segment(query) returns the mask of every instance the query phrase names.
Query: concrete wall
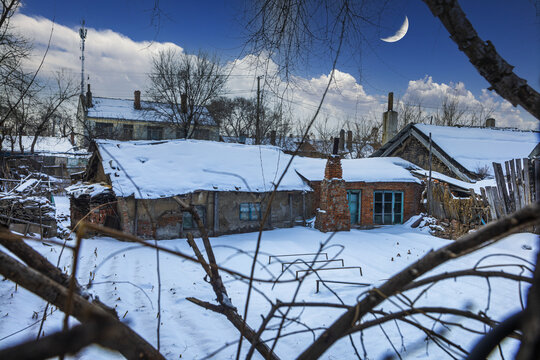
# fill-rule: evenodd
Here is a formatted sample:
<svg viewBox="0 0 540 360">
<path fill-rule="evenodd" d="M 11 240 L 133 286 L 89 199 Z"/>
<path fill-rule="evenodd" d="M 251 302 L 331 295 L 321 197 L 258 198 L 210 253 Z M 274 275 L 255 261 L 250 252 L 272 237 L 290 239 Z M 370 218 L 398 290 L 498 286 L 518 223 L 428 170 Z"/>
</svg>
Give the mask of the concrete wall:
<svg viewBox="0 0 540 360">
<path fill-rule="evenodd" d="M 182 208 L 174 199 L 170 198 L 147 200 L 138 200 L 131 198 L 118 198 L 118 207 L 123 231 L 147 238 L 153 238 L 152 222 L 156 223 L 156 239 L 168 239 L 186 237 L 187 232 L 192 232 L 195 236 L 199 236 L 197 229 L 184 229 Z M 180 197 L 194 205 L 203 207 L 205 211 L 205 226 L 209 235 L 214 236 L 225 234 L 257 231 L 259 227 L 259 220 L 240 220 L 240 203 L 261 202 L 261 218 L 267 210 L 269 193 L 223 192 L 214 192 L 202 191 L 186 195 Z M 277 192 L 272 204 L 271 215 L 265 225 L 265 229 L 288 227 L 301 223 L 305 220 L 304 213 L 309 214 L 312 201 L 312 193 L 303 194 L 301 191 Z M 152 220 L 148 214 L 152 215 Z"/>
<path fill-rule="evenodd" d="M 148 126 L 159 127 L 163 128 L 163 140 L 182 138 L 182 136 L 177 136 L 177 128 L 165 122 L 150 122 L 113 119 L 104 119 L 88 118 L 89 124 L 90 122 L 94 128 L 96 122 L 99 123 L 113 123 L 113 134 L 115 139 L 122 139 L 123 132 L 123 125 L 129 125 L 133 126 L 133 135 L 131 139 L 123 139 L 124 140 L 148 140 L 148 132 L 147 130 Z M 209 132 L 208 137 L 202 138 L 196 136 L 193 138 L 199 138 L 205 140 L 210 140 L 219 141 L 219 129 L 214 126 L 207 126 L 199 125 L 197 129 L 204 130 L 208 130 Z"/>
</svg>

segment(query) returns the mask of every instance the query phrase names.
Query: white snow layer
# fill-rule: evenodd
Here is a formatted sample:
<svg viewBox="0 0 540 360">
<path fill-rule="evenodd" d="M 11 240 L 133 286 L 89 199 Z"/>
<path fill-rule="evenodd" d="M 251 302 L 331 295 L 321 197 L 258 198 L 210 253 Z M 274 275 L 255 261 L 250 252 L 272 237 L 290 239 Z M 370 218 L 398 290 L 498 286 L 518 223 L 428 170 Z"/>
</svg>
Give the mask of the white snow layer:
<svg viewBox="0 0 540 360">
<path fill-rule="evenodd" d="M 533 131 L 525 131 L 510 129 L 441 126 L 422 124 L 413 125 L 427 136 L 431 133 L 433 142 L 437 144 L 450 156 L 470 171 L 476 172 L 479 168 L 487 167 L 493 175 L 492 162 L 502 163 L 511 159 L 528 157 L 530 153 L 539 142 L 540 133 Z"/>
<path fill-rule="evenodd" d="M 87 154 L 86 150 L 79 149 L 72 144 L 68 138 L 40 136 L 38 139 L 34 148 L 35 153 L 39 153 L 43 155 L 50 154 L 78 154 L 82 155 Z M 25 152 L 30 152 L 32 143 L 34 138 L 33 136 L 22 136 L 22 144 Z M 9 140 L 5 139 L 2 144 L 2 150 L 7 151 L 11 151 L 11 144 Z M 17 137 L 14 147 L 14 152 L 20 152 L 19 138 Z"/>
<path fill-rule="evenodd" d="M 343 179 L 348 182 L 412 182 L 421 183 L 419 179 L 412 175 L 410 170 L 420 170 L 419 167 L 407 161 L 397 157 L 386 157 L 382 158 L 341 159 L 343 174 Z M 296 157 L 293 163 L 296 170 L 303 176 L 311 181 L 320 181 L 324 178 L 325 168 L 327 160 L 323 159 L 300 157 Z"/>
<path fill-rule="evenodd" d="M 262 192 L 272 191 L 290 159 L 290 155 L 284 154 L 279 148 L 271 146 L 249 146 L 238 144 L 228 144 L 209 141 L 187 140 L 152 141 L 132 141 L 126 142 L 107 140 L 97 140 L 104 170 L 111 180 L 114 192 L 119 196 L 126 197 L 132 195 L 139 199 L 148 199 L 174 196 L 193 192 L 198 190 L 221 191 Z M 312 191 L 291 167 L 281 181 L 278 190 L 283 191 L 295 190 Z"/>
<path fill-rule="evenodd" d="M 160 253 L 161 283 L 161 318 L 156 320 L 158 292 L 155 250 L 103 237 L 97 237 L 82 241 L 77 279 L 88 292 L 116 310 L 122 320 L 153 345 L 157 347 L 156 324 L 161 321 L 160 341 L 162 354 L 168 359 L 201 359 L 223 347 L 211 359 L 227 359 L 235 357 L 239 333 L 224 316 L 204 309 L 185 299 L 190 296 L 214 303 L 215 295 L 210 284 L 204 281 L 204 272 L 200 265 L 165 253 Z M 370 288 L 327 283 L 346 305 L 354 305 L 366 290 L 382 284 L 387 279 L 429 252 L 451 242 L 403 224 L 370 230 L 354 230 L 336 233 L 322 251 L 327 252 L 329 259 L 344 259 L 345 266 L 362 266 L 363 276 L 355 269 L 318 272 L 323 279 L 370 283 Z M 485 312 L 499 322 L 520 309 L 520 295 L 525 300 L 529 285 L 493 277 L 488 284 L 484 278 L 459 277 L 439 282 L 423 294 L 423 288 L 411 290 L 404 293 L 411 299 L 418 297 L 416 307 L 430 306 L 455 307 L 476 313 Z M 5 348 L 36 336 L 46 302 L 10 281 L 1 281 L 0 286 L 0 347 Z M 491 269 L 521 274 L 522 268 L 503 265 L 513 263 L 526 265 L 525 261 L 534 261 L 539 246 L 535 234 L 523 233 L 513 235 L 479 251 L 448 262 L 425 276 L 480 266 L 502 264 Z M 386 335 L 405 359 L 443 359 L 450 358 L 419 330 L 405 323 L 383 323 L 384 334 L 378 326 L 364 332 L 363 340 L 370 359 L 380 359 L 393 352 Z M 268 265 L 268 255 L 298 254 L 316 252 L 329 236 L 313 229 L 296 227 L 263 232 L 259 259 L 265 266 L 257 265 L 254 277 L 268 279 L 282 274 L 282 263 L 273 259 Z M 317 276 L 311 273 L 296 294 L 298 283 L 253 283 L 258 290 L 252 293 L 247 322 L 253 328 L 258 328 L 271 306 L 264 297 L 273 301 L 340 302 L 329 289 L 321 285 L 319 293 L 315 292 Z M 306 330 L 302 324 L 318 329 L 327 327 L 343 314 L 343 308 L 292 308 L 289 318 L 299 317 L 301 323 L 287 322 L 283 334 L 291 334 L 280 339 L 275 350 L 282 359 L 296 358 L 314 340 L 312 332 L 293 333 Z M 257 232 L 211 238 L 218 264 L 245 274 L 250 273 L 253 252 L 257 241 Z M 434 319 L 415 314 L 414 321 L 443 334 L 469 351 L 480 337 L 456 327 L 448 331 Z M 40 241 L 28 241 L 30 245 L 70 274 L 71 254 L 55 245 L 47 246 Z M 221 270 L 232 305 L 244 310 L 247 284 Z M 356 359 L 349 340 L 345 338 L 336 343 L 323 355 L 323 359 Z M 123 359 L 120 355 L 92 345 L 73 357 L 80 360 L 101 359 Z M 63 313 L 50 306 L 43 330 L 47 336 L 62 329 Z M 160 241 L 160 245 L 193 256 L 193 252 L 184 239 Z M 453 321 L 481 332 L 486 330 L 480 323 L 446 314 L 441 320 Z M 501 345 L 506 358 L 513 358 L 519 341 L 507 338 Z M 302 262 L 291 266 L 281 277 L 286 280 L 294 279 L 296 270 L 308 268 Z M 401 311 L 395 298 L 376 307 L 387 311 Z M 55 199 L 60 212 L 68 212 L 66 197 Z M 282 257 L 280 261 L 293 261 L 299 258 L 310 262 L 314 257 Z M 362 350 L 359 333 L 352 335 L 356 346 Z M 276 331 L 264 331 L 263 339 L 274 338 Z M 245 357 L 250 344 L 245 340 L 241 358 Z M 268 325 L 275 330 L 279 318 Z M 373 320 L 372 315 L 366 315 L 364 321 Z M 314 267 L 336 266 L 322 263 Z M 511 256 L 519 256 L 525 260 L 517 260 Z M 263 359 L 257 352 L 254 359 Z M 496 350 L 492 358 L 499 358 Z M 200 238 L 195 240 L 202 247 Z M 316 337 L 322 333 L 315 330 Z M 527 271 L 523 276 L 532 276 Z"/>
</svg>

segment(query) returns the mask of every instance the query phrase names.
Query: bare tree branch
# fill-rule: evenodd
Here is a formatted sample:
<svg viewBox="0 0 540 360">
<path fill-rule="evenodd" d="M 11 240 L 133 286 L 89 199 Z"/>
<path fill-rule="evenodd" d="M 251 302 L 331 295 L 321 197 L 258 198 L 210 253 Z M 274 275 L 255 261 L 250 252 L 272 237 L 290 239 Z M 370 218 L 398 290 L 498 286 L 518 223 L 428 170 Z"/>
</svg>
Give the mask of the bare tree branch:
<svg viewBox="0 0 540 360">
<path fill-rule="evenodd" d="M 370 290 L 367 296 L 357 303 L 354 309 L 347 311 L 338 319 L 312 344 L 300 355 L 297 359 L 315 359 L 321 356 L 326 350 L 347 333 L 363 316 L 385 300 L 398 292 L 415 279 L 446 261 L 457 258 L 488 244 L 492 244 L 507 235 L 540 222 L 540 203 L 535 203 L 520 210 L 511 215 L 489 224 L 477 231 L 469 234 L 436 251 L 432 251 L 391 278 L 380 287 Z"/>
<path fill-rule="evenodd" d="M 500 56 L 491 42 L 482 40 L 477 33 L 456 0 L 422 0 L 430 9 L 434 16 L 438 17 L 449 33 L 451 38 L 458 46 L 459 50 L 463 52 L 478 71 L 491 85 L 490 90 L 495 90 L 495 92 L 515 106 L 520 105 L 540 121 L 540 94 L 527 84 L 527 81 L 517 76 L 513 71 L 513 67 Z"/>
<path fill-rule="evenodd" d="M 165 359 L 160 353 L 140 336 L 127 326 L 114 318 L 110 313 L 91 303 L 78 294 L 74 294 L 73 299 L 72 316 L 83 322 L 94 320 L 97 318 L 105 318 L 116 324 L 116 330 L 112 336 L 105 339 L 107 346 L 118 351 L 127 358 Z M 60 309 L 64 312 L 68 296 L 68 290 L 63 286 L 57 283 L 33 269 L 27 267 L 0 251 L 0 274 L 37 295 Z"/>
</svg>

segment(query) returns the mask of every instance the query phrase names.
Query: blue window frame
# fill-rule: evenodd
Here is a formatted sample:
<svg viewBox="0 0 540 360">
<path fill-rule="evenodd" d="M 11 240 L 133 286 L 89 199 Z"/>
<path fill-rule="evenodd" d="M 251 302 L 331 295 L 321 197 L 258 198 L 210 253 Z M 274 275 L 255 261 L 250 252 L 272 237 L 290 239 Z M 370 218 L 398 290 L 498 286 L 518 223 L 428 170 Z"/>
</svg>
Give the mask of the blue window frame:
<svg viewBox="0 0 540 360">
<path fill-rule="evenodd" d="M 241 203 L 239 209 L 239 214 L 240 220 L 260 220 L 261 216 L 261 208 L 260 203 Z"/>
<path fill-rule="evenodd" d="M 347 190 L 347 196 L 350 215 L 351 224 L 360 224 L 361 216 L 361 190 Z"/>
<path fill-rule="evenodd" d="M 404 197 L 403 192 L 397 191 L 374 191 L 374 206 L 373 210 L 374 216 L 374 224 L 399 224 L 403 222 L 403 201 Z"/>
</svg>

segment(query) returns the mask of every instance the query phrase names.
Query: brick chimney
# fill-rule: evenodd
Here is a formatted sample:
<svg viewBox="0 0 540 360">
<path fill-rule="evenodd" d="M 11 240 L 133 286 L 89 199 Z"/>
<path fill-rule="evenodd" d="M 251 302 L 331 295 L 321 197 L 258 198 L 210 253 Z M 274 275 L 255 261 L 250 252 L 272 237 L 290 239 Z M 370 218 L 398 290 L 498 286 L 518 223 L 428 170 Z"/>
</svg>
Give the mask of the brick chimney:
<svg viewBox="0 0 540 360">
<path fill-rule="evenodd" d="M 92 95 L 90 84 L 87 84 L 86 102 L 86 104 L 87 108 L 91 108 L 93 106 Z"/>
<path fill-rule="evenodd" d="M 340 158 L 337 153 L 339 146 L 340 138 L 334 138 L 334 150 L 332 155 L 328 158 L 325 169 L 325 175 L 320 186 L 320 205 L 316 215 L 315 228 L 323 232 L 346 231 L 350 231 L 350 214 L 348 206 L 347 196 L 345 182 L 342 178 L 342 170 Z"/>
<path fill-rule="evenodd" d="M 141 94 L 139 90 L 135 90 L 137 91 L 134 91 L 134 109 L 139 110 L 141 110 L 141 103 L 140 94 Z"/>
<path fill-rule="evenodd" d="M 383 145 L 394 137 L 398 132 L 398 113 L 395 111 L 393 111 L 393 92 L 388 93 L 388 110 L 383 113 L 383 124 L 382 145 Z"/>
<path fill-rule="evenodd" d="M 351 130 L 348 130 L 347 133 L 347 149 L 349 152 L 352 151 L 353 146 L 352 145 L 353 139 L 353 135 Z"/>
<path fill-rule="evenodd" d="M 341 129 L 339 135 L 339 150 L 340 152 L 344 152 L 345 148 L 345 133 L 344 129 Z"/>
<path fill-rule="evenodd" d="M 270 133 L 270 144 L 272 145 L 276 145 L 276 130 L 272 130 Z"/>
<path fill-rule="evenodd" d="M 495 119 L 493 118 L 487 118 L 485 122 L 485 127 L 487 127 L 494 128 L 495 126 Z"/>
</svg>

